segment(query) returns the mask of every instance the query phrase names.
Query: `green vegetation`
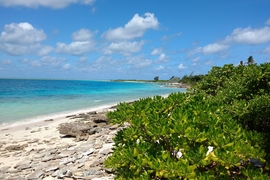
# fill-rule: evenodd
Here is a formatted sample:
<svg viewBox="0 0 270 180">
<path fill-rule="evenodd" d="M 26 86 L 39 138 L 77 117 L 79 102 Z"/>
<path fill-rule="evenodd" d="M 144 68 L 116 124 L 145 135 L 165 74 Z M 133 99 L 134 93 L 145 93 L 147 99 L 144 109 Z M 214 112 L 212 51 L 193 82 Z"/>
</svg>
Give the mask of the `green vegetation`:
<svg viewBox="0 0 270 180">
<path fill-rule="evenodd" d="M 270 63 L 258 65 L 250 62 L 247 66 L 241 65 L 236 67 L 230 64 L 222 67 L 213 67 L 211 71 L 200 80 L 195 87 L 191 88 L 187 93 L 172 93 L 166 98 L 159 96 L 141 99 L 132 104 L 120 103 L 116 111 L 107 113 L 112 123 L 123 124 L 127 121 L 130 126 L 119 131 L 114 139 L 115 145 L 114 152 L 105 162 L 106 167 L 113 169 L 116 175 L 116 179 L 194 179 L 202 180 L 215 179 L 269 179 L 270 147 L 269 143 L 270 123 Z"/>
<path fill-rule="evenodd" d="M 191 85 L 191 86 L 195 86 L 198 82 L 202 81 L 202 80 L 204 77 L 204 75 L 194 75 L 190 74 L 189 76 L 186 75 L 181 78 L 179 82 Z"/>
<path fill-rule="evenodd" d="M 154 81 L 158 81 L 159 80 L 159 76 L 155 76 L 157 77 L 154 77 Z"/>
</svg>

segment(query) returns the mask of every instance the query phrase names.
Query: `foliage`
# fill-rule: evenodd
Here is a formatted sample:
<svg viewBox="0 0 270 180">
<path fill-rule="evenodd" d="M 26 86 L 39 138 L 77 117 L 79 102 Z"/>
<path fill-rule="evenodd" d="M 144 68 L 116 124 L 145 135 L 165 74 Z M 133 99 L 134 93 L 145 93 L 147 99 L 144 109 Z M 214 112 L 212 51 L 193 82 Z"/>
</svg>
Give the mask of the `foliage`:
<svg viewBox="0 0 270 180">
<path fill-rule="evenodd" d="M 248 56 L 250 57 L 247 59 L 247 64 L 254 64 L 255 62 L 255 61 L 252 56 Z"/>
<path fill-rule="evenodd" d="M 159 76 L 155 76 L 154 79 L 154 81 L 158 81 L 159 80 Z"/>
<path fill-rule="evenodd" d="M 226 106 L 225 110 L 232 114 L 234 118 L 238 120 L 241 124 L 252 130 L 256 130 L 260 132 L 270 132 L 270 64 L 266 62 L 265 64 L 259 65 L 252 64 L 247 66 L 239 66 L 235 67 L 232 65 L 226 65 L 223 67 L 213 67 L 212 69 L 204 79 L 195 88 L 194 92 L 203 92 L 211 95 L 211 96 L 225 104 Z"/>
<path fill-rule="evenodd" d="M 175 76 L 172 76 L 169 80 L 170 83 L 176 83 L 180 82 L 180 78 Z"/>
<path fill-rule="evenodd" d="M 214 67 L 195 88 L 186 93 L 172 93 L 166 98 L 159 96 L 141 99 L 132 104 L 120 103 L 116 111 L 107 113 L 112 123 L 123 124 L 127 122 L 130 126 L 119 131 L 114 139 L 115 145 L 113 154 L 105 161 L 105 165 L 114 170 L 117 179 L 240 179 L 270 179 L 266 172 L 269 170 L 269 149 L 268 140 L 270 109 L 270 64 L 254 65 L 241 66 L 226 65 L 222 67 Z"/>
<path fill-rule="evenodd" d="M 204 78 L 204 75 L 200 74 L 201 75 L 194 75 L 190 74 L 189 76 L 186 75 L 181 78 L 179 82 L 188 84 L 194 86 Z"/>
</svg>

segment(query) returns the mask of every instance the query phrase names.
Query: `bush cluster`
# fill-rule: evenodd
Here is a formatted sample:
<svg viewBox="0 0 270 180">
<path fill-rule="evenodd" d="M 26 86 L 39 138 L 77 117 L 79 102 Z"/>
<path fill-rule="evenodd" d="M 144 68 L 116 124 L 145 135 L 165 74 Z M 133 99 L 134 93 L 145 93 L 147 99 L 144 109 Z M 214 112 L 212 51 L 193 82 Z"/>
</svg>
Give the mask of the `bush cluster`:
<svg viewBox="0 0 270 180">
<path fill-rule="evenodd" d="M 215 67 L 192 89 L 185 93 L 172 93 L 166 98 L 159 96 L 141 99 L 132 104 L 120 103 L 116 111 L 107 113 L 112 123 L 122 124 L 129 123 L 129 127 L 119 131 L 114 138 L 115 145 L 113 154 L 104 162 L 106 166 L 113 169 L 116 175 L 116 179 L 201 179 L 269 179 L 269 135 L 270 99 L 269 93 L 270 85 L 270 64 L 240 66 L 226 65 L 222 67 Z"/>
</svg>

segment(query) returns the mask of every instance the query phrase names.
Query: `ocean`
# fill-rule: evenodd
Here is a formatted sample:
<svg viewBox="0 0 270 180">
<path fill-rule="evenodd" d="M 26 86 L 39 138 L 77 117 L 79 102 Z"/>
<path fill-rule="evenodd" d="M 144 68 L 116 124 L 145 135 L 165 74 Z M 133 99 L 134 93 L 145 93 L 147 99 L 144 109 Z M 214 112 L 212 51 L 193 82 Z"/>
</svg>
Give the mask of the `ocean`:
<svg viewBox="0 0 270 180">
<path fill-rule="evenodd" d="M 155 83 L 131 82 L 94 81 L 84 80 L 54 80 L 20 79 L 0 79 L 0 125 L 8 124 L 9 125 L 49 119 L 81 112 L 87 112 L 87 110 L 106 108 L 121 102 L 128 101 L 132 101 L 140 98 L 151 97 L 157 95 L 166 95 L 175 92 L 185 92 L 185 89 L 163 87 Z"/>
</svg>

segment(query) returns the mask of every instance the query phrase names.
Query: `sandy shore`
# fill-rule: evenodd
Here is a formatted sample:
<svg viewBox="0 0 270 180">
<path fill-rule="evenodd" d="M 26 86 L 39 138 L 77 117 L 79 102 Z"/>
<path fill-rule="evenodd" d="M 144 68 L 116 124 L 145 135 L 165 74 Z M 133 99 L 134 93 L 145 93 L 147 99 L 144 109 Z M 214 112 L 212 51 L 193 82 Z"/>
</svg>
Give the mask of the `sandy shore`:
<svg viewBox="0 0 270 180">
<path fill-rule="evenodd" d="M 0 179 L 17 179 L 15 178 L 34 179 L 30 174 L 35 174 L 38 168 L 33 168 L 40 166 L 40 162 L 46 162 L 48 167 L 56 164 L 60 166 L 50 173 L 44 169 L 39 169 L 44 173 L 35 179 L 59 179 L 60 175 L 58 174 L 53 176 L 52 174 L 57 172 L 55 170 L 61 170 L 61 162 L 65 156 L 61 158 L 55 158 L 57 162 L 52 162 L 52 160 L 45 161 L 46 156 L 38 159 L 36 157 L 41 153 L 49 152 L 53 150 L 57 151 L 56 155 L 61 156 L 63 150 L 64 151 L 76 150 L 78 155 L 80 153 L 78 149 L 82 146 L 86 147 L 86 142 L 84 141 L 75 142 L 73 138 L 64 138 L 59 132 L 58 128 L 60 124 L 67 123 L 78 122 L 79 118 L 71 118 L 79 115 L 78 113 L 70 116 L 60 117 L 53 119 L 47 119 L 42 121 L 23 124 L 15 126 L 0 126 L 0 160 Z M 84 153 L 93 147 L 95 151 L 92 154 L 96 153 L 95 157 L 99 159 L 103 158 L 101 166 L 106 156 L 101 157 L 98 153 L 106 144 L 109 138 L 110 138 L 103 134 L 109 134 L 109 126 L 102 126 L 99 131 L 99 132 L 92 136 L 105 137 L 105 140 L 99 139 L 100 143 L 99 147 L 95 147 L 97 138 L 95 137 L 89 139 L 87 146 L 81 153 Z M 72 179 L 76 175 L 75 170 L 79 172 L 78 163 L 67 163 L 72 170 Z M 98 114 L 103 114 L 112 109 L 108 108 L 105 108 L 89 110 L 89 112 L 95 112 Z M 92 178 L 109 179 L 113 177 L 105 173 L 103 169 L 103 173 L 96 176 L 91 176 Z M 19 169 L 18 167 L 21 163 L 26 161 L 30 162 L 31 166 Z M 85 164 L 94 158 L 89 156 L 85 158 Z M 83 122 L 91 121 L 91 117 L 89 118 Z M 109 144 L 112 145 L 112 140 L 109 140 Z M 92 169 L 84 165 L 85 171 L 87 168 Z M 80 113 L 80 115 L 86 114 L 88 113 Z M 71 158 L 73 157 L 69 156 L 67 157 Z M 81 179 L 87 179 L 86 177 Z M 115 132 L 110 134 L 115 134 Z M 100 168 L 95 167 L 96 169 Z"/>
<path fill-rule="evenodd" d="M 20 179 L 33 180 L 46 179 L 44 180 L 55 179 L 92 179 L 96 180 L 113 179 L 113 172 L 108 171 L 104 166 L 103 163 L 112 152 L 113 142 L 113 138 L 119 129 L 117 125 L 110 125 L 106 116 L 106 112 L 115 110 L 117 104 L 94 108 L 63 116 L 51 119 L 45 119 L 41 121 L 22 124 L 14 126 L 7 125 L 3 126 L 0 126 L 0 160 L 0 179 Z M 67 137 L 59 133 L 59 126 L 64 123 L 84 123 L 90 126 L 91 133 L 87 134 L 87 138 L 79 141 L 73 137 Z M 163 95 L 163 97 L 167 97 L 169 95 Z"/>
</svg>

